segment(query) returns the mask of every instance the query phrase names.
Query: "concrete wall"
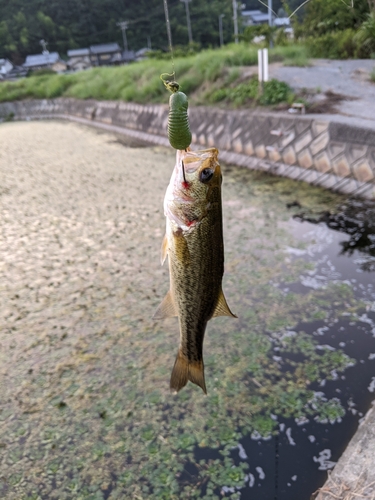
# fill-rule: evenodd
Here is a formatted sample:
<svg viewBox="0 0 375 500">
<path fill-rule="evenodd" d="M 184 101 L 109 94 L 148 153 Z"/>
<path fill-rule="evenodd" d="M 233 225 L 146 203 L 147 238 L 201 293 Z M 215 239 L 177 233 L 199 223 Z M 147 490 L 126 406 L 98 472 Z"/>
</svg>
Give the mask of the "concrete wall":
<svg viewBox="0 0 375 500">
<path fill-rule="evenodd" d="M 343 500 L 366 499 L 370 500 L 375 498 L 375 406 L 372 406 L 346 449 L 325 484 L 320 490 L 316 500 L 327 500 L 338 499 Z"/>
<path fill-rule="evenodd" d="M 218 147 L 222 161 L 302 180 L 342 192 L 375 199 L 375 130 L 355 127 L 345 123 L 335 122 L 324 119 L 313 119 L 303 115 L 289 115 L 285 113 L 269 113 L 249 110 L 241 111 L 227 111 L 215 108 L 193 107 L 189 109 L 190 126 L 193 134 L 193 148 Z M 135 137 L 153 143 L 169 146 L 166 132 L 168 115 L 168 105 L 143 105 L 109 101 L 99 102 L 92 100 L 52 99 L 23 101 L 0 104 L 0 117 L 6 118 L 13 114 L 15 119 L 66 118 Z"/>
</svg>

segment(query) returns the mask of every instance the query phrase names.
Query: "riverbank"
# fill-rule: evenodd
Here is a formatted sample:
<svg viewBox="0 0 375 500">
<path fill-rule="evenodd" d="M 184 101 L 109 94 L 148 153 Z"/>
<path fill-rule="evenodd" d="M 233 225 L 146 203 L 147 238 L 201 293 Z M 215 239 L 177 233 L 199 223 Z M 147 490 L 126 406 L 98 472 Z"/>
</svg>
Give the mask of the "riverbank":
<svg viewBox="0 0 375 500">
<path fill-rule="evenodd" d="M 238 165 L 300 180 L 346 194 L 375 199 L 375 128 L 352 125 L 350 120 L 337 120 L 331 117 L 304 115 L 297 116 L 282 112 L 265 112 L 257 110 L 232 111 L 203 107 L 192 107 L 188 110 L 194 148 L 218 147 L 224 161 Z M 65 99 L 18 101 L 0 104 L 0 115 L 5 119 L 27 120 L 34 119 L 64 118 L 143 140 L 149 143 L 168 145 L 167 134 L 168 109 L 166 105 L 143 105 L 123 102 Z"/>
<path fill-rule="evenodd" d="M 373 405 L 363 420 L 354 436 L 325 484 L 320 490 L 316 500 L 331 500 L 335 498 L 342 500 L 366 499 L 371 500 L 375 498 L 375 470 L 374 466 L 375 460 L 375 406 Z"/>
</svg>

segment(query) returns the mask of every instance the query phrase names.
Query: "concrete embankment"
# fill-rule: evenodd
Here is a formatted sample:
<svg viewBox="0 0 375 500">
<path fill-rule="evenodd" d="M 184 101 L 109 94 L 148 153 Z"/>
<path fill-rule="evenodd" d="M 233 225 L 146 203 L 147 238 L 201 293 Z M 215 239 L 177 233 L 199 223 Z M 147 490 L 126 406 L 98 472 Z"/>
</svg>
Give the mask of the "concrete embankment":
<svg viewBox="0 0 375 500">
<path fill-rule="evenodd" d="M 193 135 L 193 147 L 217 147 L 220 151 L 220 157 L 223 161 L 305 181 L 344 193 L 375 199 L 375 129 L 353 126 L 349 122 L 335 121 L 323 115 L 318 119 L 302 115 L 297 116 L 280 113 L 263 112 L 256 110 L 228 111 L 214 108 L 192 107 L 189 111 L 190 124 Z M 4 103 L 0 104 L 0 119 L 22 119 L 65 118 L 124 134 L 155 144 L 168 145 L 167 133 L 168 107 L 161 105 L 142 105 L 122 102 L 66 99 L 32 100 Z"/>
<path fill-rule="evenodd" d="M 368 412 L 348 446 L 323 487 L 316 498 L 316 500 L 327 500 L 338 499 L 343 500 L 366 499 L 370 500 L 375 498 L 375 405 Z"/>
</svg>

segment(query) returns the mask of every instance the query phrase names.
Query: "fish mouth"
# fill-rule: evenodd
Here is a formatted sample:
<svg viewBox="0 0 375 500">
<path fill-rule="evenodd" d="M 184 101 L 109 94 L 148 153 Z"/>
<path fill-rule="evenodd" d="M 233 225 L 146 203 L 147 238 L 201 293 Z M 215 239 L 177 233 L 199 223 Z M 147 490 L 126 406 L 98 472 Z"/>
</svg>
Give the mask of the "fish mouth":
<svg viewBox="0 0 375 500">
<path fill-rule="evenodd" d="M 191 151 L 192 150 L 186 151 L 181 150 L 177 151 L 176 160 L 176 164 L 180 166 L 183 162 L 183 166 L 181 169 L 181 180 L 186 182 L 186 174 L 191 174 L 195 172 L 199 169 L 203 162 L 208 159 L 217 162 L 218 154 L 218 150 L 215 148 L 210 148 L 205 150 Z"/>
</svg>

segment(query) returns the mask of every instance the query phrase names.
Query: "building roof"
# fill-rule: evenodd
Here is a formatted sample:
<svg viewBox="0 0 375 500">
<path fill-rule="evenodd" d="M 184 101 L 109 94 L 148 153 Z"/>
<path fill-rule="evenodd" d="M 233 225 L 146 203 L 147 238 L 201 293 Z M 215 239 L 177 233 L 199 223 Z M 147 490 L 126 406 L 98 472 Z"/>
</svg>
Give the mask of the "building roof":
<svg viewBox="0 0 375 500">
<path fill-rule="evenodd" d="M 108 43 L 110 44 L 106 44 L 94 45 L 90 46 L 90 53 L 95 54 L 100 54 L 111 53 L 120 51 L 121 52 L 120 46 L 116 43 Z"/>
<path fill-rule="evenodd" d="M 273 21 L 273 24 L 276 26 L 290 26 L 290 19 L 287 17 L 283 17 L 279 18 L 275 18 Z"/>
<path fill-rule="evenodd" d="M 243 10 L 242 13 L 242 15 L 246 17 L 259 14 L 262 14 L 262 11 L 260 10 Z"/>
<path fill-rule="evenodd" d="M 88 48 L 80 48 L 78 49 L 72 49 L 67 51 L 67 55 L 70 57 L 76 57 L 85 56 L 89 55 L 90 51 L 90 49 Z"/>
<path fill-rule="evenodd" d="M 255 23 L 267 22 L 269 18 L 268 13 L 261 12 L 260 10 L 245 10 L 247 11 L 242 11 L 242 16 L 248 19 L 252 19 L 250 20 Z"/>
<path fill-rule="evenodd" d="M 138 57 L 145 56 L 148 52 L 152 52 L 152 50 L 148 47 L 144 47 L 135 52 L 135 56 Z"/>
<path fill-rule="evenodd" d="M 13 65 L 8 59 L 2 58 L 0 60 L 0 74 L 5 74 L 9 72 L 13 67 Z"/>
<path fill-rule="evenodd" d="M 24 64 L 23 67 L 29 68 L 53 64 L 60 60 L 60 55 L 56 52 L 51 52 L 53 53 L 49 53 L 32 55 L 27 56 Z"/>
</svg>

